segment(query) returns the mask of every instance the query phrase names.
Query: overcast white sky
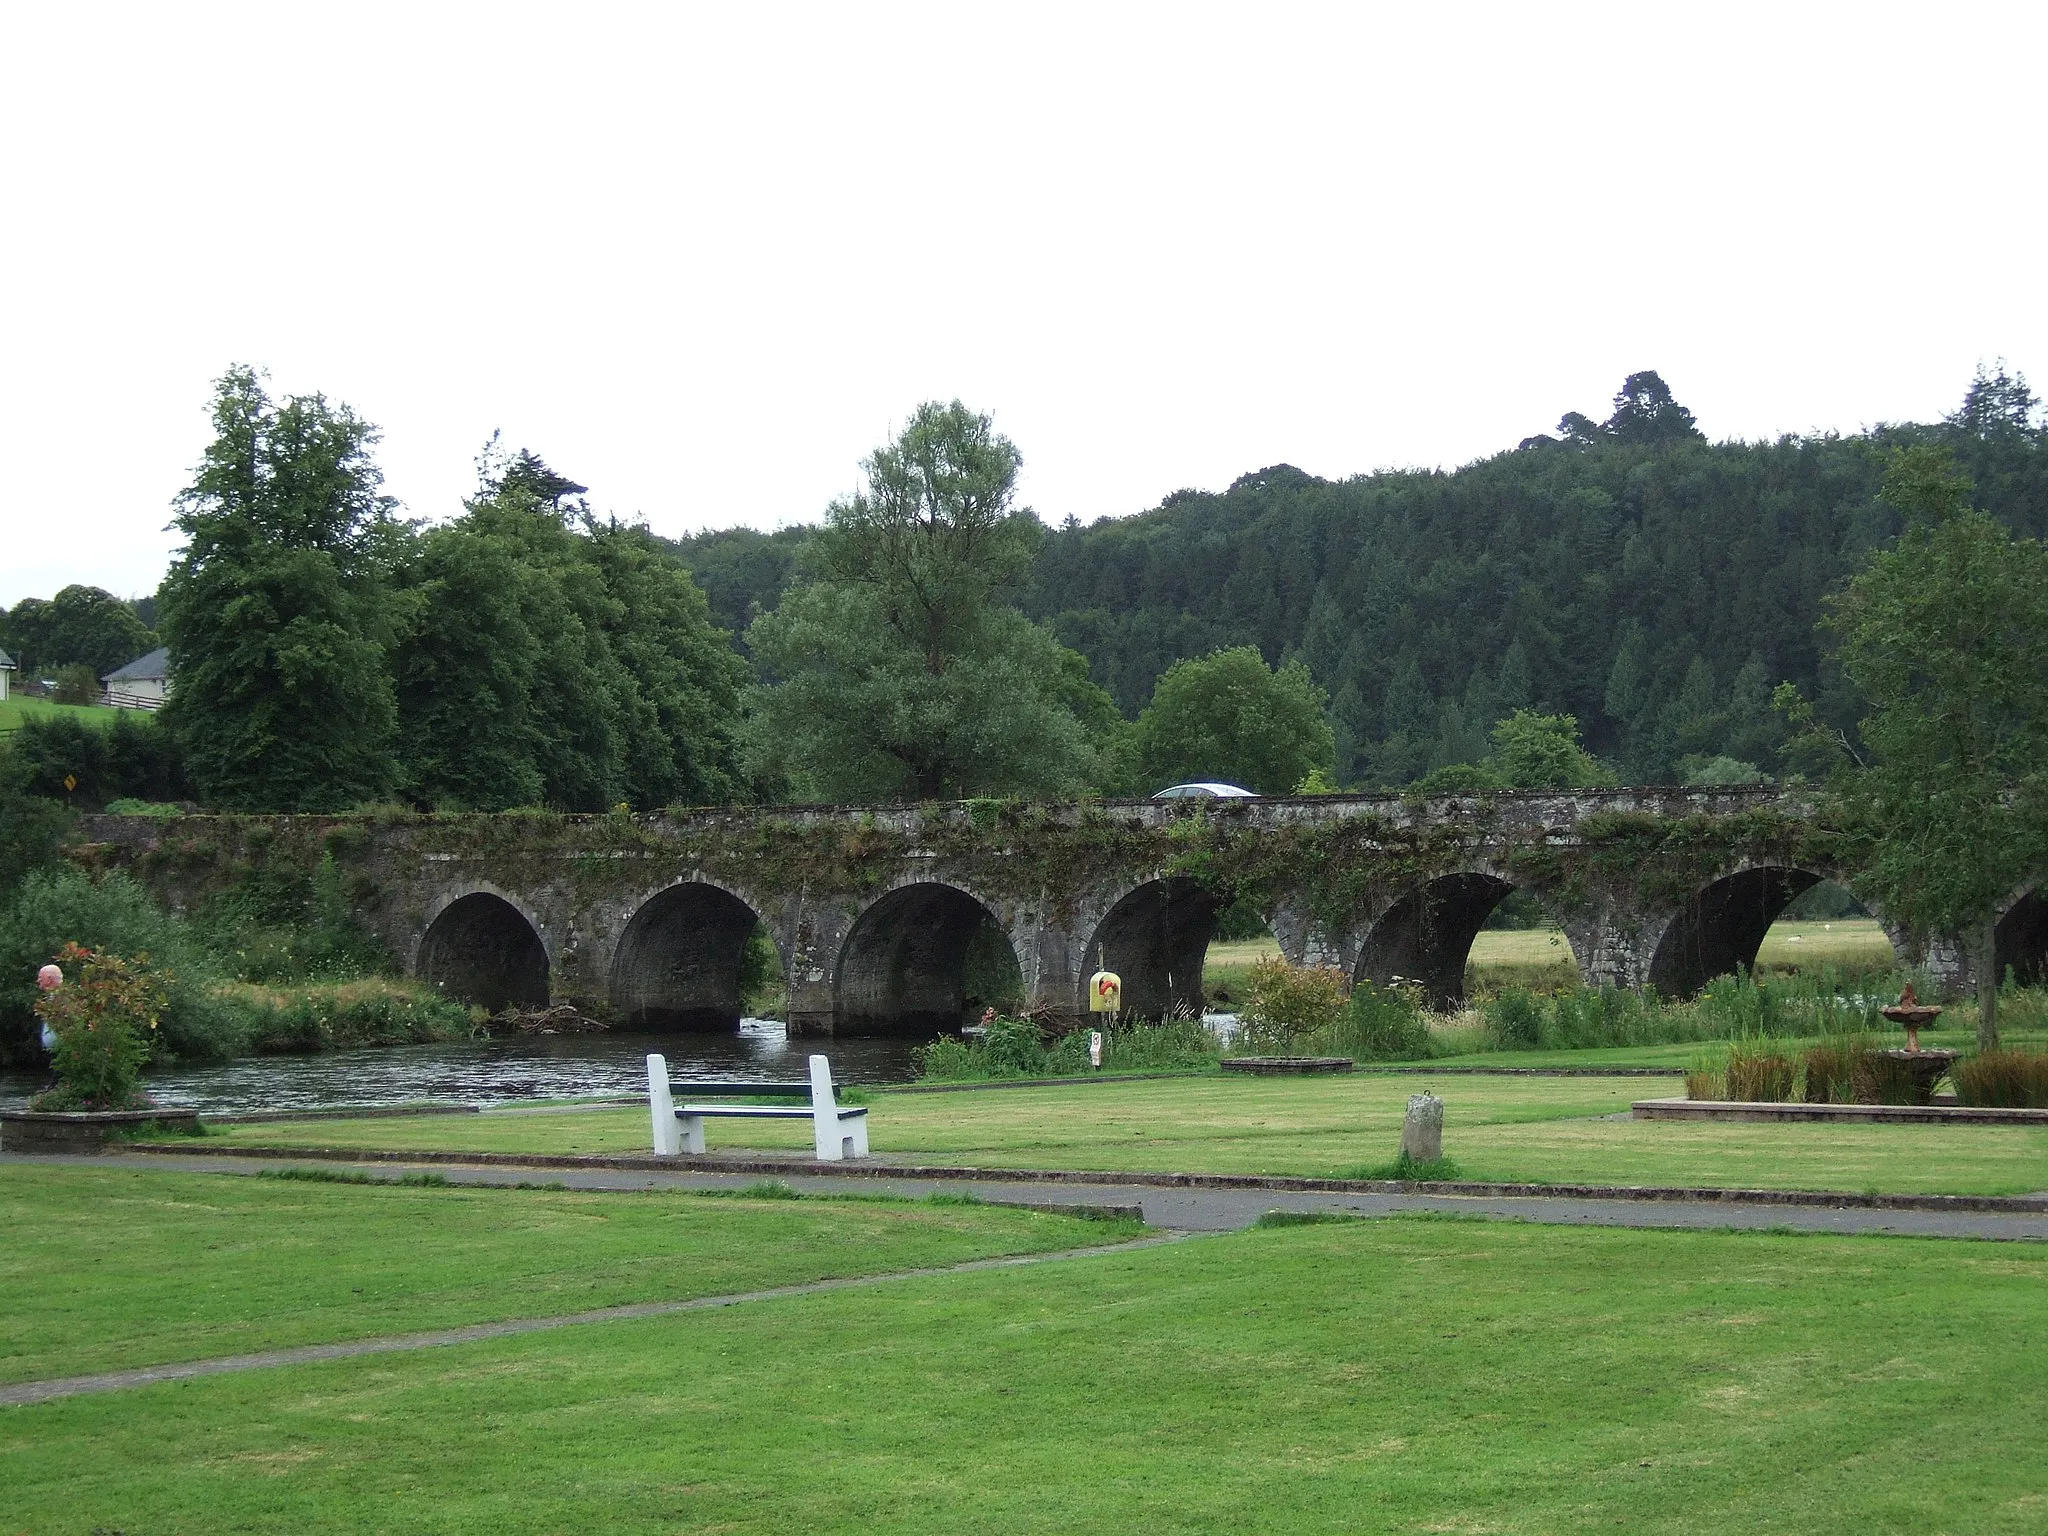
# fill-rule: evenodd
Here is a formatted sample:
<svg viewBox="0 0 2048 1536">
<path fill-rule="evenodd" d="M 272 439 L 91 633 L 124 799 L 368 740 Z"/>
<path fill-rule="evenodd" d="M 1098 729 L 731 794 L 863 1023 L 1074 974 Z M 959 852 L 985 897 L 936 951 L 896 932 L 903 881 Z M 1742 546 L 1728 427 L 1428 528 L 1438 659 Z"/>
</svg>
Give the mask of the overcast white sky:
<svg viewBox="0 0 2048 1536">
<path fill-rule="evenodd" d="M 1567 408 L 1601 416 L 1624 373 L 1654 366 L 1716 438 L 1933 417 L 1953 407 L 1978 363 L 2004 357 L 2048 384 L 2041 137 L 2048 6 L 1353 6 L 427 5 L 7 6 L 0 14 L 0 425 L 9 479 L 0 519 L 0 604 L 83 580 L 128 595 L 153 589 L 174 546 L 167 505 L 204 445 L 209 382 L 236 360 L 268 368 L 277 393 L 325 391 L 381 425 L 388 487 L 415 517 L 452 516 L 493 428 L 591 486 L 593 503 L 669 532 L 811 520 L 918 400 L 957 396 L 992 416 L 1025 454 L 1024 498 L 1050 520 L 1129 513 L 1278 461 L 1331 477 L 1392 465 L 1457 465 L 1550 427 Z"/>
</svg>

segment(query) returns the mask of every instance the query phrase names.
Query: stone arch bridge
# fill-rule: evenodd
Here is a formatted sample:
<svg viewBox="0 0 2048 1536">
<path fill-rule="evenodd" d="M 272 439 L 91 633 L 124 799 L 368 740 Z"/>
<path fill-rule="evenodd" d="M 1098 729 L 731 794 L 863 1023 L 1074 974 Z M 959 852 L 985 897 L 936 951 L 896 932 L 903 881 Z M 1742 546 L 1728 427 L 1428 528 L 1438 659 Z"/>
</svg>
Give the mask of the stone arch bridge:
<svg viewBox="0 0 2048 1536">
<path fill-rule="evenodd" d="M 772 940 L 787 979 L 792 1034 L 927 1034 L 958 1027 L 973 1007 L 968 958 L 977 945 L 1013 959 L 1024 1005 L 1055 1025 L 1079 1022 L 1087 975 L 1103 966 L 1124 977 L 1126 1013 L 1150 1018 L 1201 1007 L 1201 964 L 1220 909 L 1238 899 L 1264 912 L 1292 961 L 1339 966 L 1355 979 L 1416 978 L 1441 1002 L 1459 997 L 1471 940 L 1510 891 L 1527 891 L 1565 931 L 1585 980 L 1683 994 L 1753 958 L 1772 919 L 1802 890 L 1838 876 L 1797 798 L 1768 790 L 1615 790 L 1042 805 L 979 800 L 911 808 L 763 808 L 584 817 L 526 814 L 396 817 L 86 817 L 80 858 L 131 871 L 177 906 L 192 906 L 241 882 L 306 880 L 321 869 L 409 973 L 490 1008 L 565 1000 L 596 1014 L 654 1029 L 734 1029 L 739 1021 L 744 950 L 758 928 Z M 1999 929 L 1999 965 L 2038 979 L 2048 958 L 2048 901 L 2017 891 Z M 1918 954 L 1893 930 L 1894 945 L 1954 986 L 1968 980 L 1957 946 L 1939 941 Z"/>
</svg>

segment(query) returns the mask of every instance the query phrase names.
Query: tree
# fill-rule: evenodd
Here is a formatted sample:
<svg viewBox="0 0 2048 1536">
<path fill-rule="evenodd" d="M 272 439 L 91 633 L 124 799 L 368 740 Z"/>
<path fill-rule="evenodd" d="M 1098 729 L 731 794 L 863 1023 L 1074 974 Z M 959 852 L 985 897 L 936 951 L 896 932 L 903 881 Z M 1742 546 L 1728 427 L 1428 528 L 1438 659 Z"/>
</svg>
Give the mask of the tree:
<svg viewBox="0 0 2048 1536">
<path fill-rule="evenodd" d="M 415 802 L 435 808 L 490 811 L 545 803 L 546 787 L 535 759 L 539 741 L 533 706 L 540 647 L 518 598 L 525 573 L 512 551 L 458 524 L 429 532 L 405 575 L 415 601 L 413 621 L 391 658 L 406 792 Z"/>
<path fill-rule="evenodd" d="M 425 805 L 490 810 L 541 803 L 574 810 L 729 802 L 742 790 L 738 758 L 740 698 L 746 672 L 681 563 L 644 528 L 597 520 L 580 500 L 564 508 L 563 499 L 584 490 L 526 450 L 506 461 L 491 446 L 481 462 L 482 482 L 461 519 L 424 537 L 406 572 L 413 617 L 393 657 L 407 794 Z"/>
<path fill-rule="evenodd" d="M 212 414 L 216 434 L 190 485 L 177 499 L 175 525 L 187 538 L 159 596 L 175 682 L 162 719 L 183 748 L 187 767 L 203 799 L 221 809 L 335 811 L 388 793 L 397 775 L 392 743 L 395 710 L 385 657 L 394 626 L 388 576 L 410 532 L 395 520 L 370 451 L 377 431 L 344 405 L 332 406 L 319 394 L 271 401 L 253 370 L 237 366 L 216 385 Z"/>
<path fill-rule="evenodd" d="M 1655 371 L 1644 371 L 1628 375 L 1614 400 L 1614 411 L 1602 429 L 1609 437 L 1622 442 L 1651 444 L 1678 441 L 1704 441 L 1691 412 L 1674 399 L 1668 386 Z"/>
<path fill-rule="evenodd" d="M 1493 727 L 1494 750 L 1488 761 L 1508 787 L 1520 789 L 1588 788 L 1610 786 L 1614 778 L 1580 745 L 1577 721 L 1569 714 L 1548 715 L 1520 709 Z"/>
<path fill-rule="evenodd" d="M 807 555 L 808 577 L 786 591 L 778 608 L 754 621 L 746 637 L 767 679 L 754 693 L 753 758 L 758 773 L 787 780 L 800 794 L 837 800 L 1028 792 L 1069 793 L 1089 780 L 1095 754 L 1067 703 L 1073 668 L 1058 642 L 1016 610 L 1013 599 L 1044 530 L 1033 515 L 1011 507 L 1020 455 L 988 420 L 956 402 L 920 406 L 902 433 L 863 462 L 865 489 L 834 504 Z"/>
<path fill-rule="evenodd" d="M 1238 646 L 1217 651 L 1201 659 L 1176 661 L 1161 677 L 1136 726 L 1136 748 L 1140 771 L 1152 788 L 1183 781 L 1219 780 L 1238 784 L 1262 794 L 1287 794 L 1317 770 L 1328 776 L 1334 769 L 1334 733 L 1326 716 L 1327 698 L 1299 658 L 1271 670 L 1255 646 Z"/>
<path fill-rule="evenodd" d="M 1591 788 L 1611 785 L 1614 777 L 1580 745 L 1577 722 L 1571 715 L 1547 715 L 1521 708 L 1496 724 L 1491 734 L 1493 749 L 1482 761 L 1442 765 L 1410 786 L 1423 793 L 1509 788 L 1528 789 Z"/>
<path fill-rule="evenodd" d="M 1907 521 L 1895 545 L 1879 551 L 1829 604 L 1825 627 L 1836 636 L 1838 662 L 1869 704 L 1858 728 L 1865 752 L 1848 742 L 1824 803 L 1857 886 L 1917 937 L 1952 936 L 1961 940 L 1976 980 L 1980 1050 L 1998 1044 L 1995 924 L 2014 895 L 2048 867 L 2048 551 L 2036 540 L 2015 537 L 1968 502 L 1972 489 L 1945 448 L 1919 446 L 1896 451 L 1885 476 L 1884 497 Z M 1812 709 L 1787 684 L 1779 696 L 1810 738 L 1824 732 Z"/>
<path fill-rule="evenodd" d="M 0 626 L 0 639 L 23 671 L 47 676 L 66 664 L 85 666 L 96 679 L 157 647 L 157 637 L 137 616 L 132 607 L 101 588 L 73 584 L 60 590 L 50 601 L 26 597 L 9 610 Z"/>
</svg>

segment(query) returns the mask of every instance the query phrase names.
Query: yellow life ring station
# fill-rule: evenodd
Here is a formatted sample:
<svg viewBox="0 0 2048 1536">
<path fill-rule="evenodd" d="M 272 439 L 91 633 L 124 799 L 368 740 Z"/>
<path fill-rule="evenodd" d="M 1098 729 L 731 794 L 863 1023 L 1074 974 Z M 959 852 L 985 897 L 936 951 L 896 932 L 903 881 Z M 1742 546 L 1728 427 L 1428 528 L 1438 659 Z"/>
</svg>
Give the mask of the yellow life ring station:
<svg viewBox="0 0 2048 1536">
<path fill-rule="evenodd" d="M 1089 980 L 1089 1011 L 1095 1013 L 1117 1013 L 1120 1009 L 1122 983 L 1119 974 L 1106 970 L 1098 970 Z"/>
</svg>

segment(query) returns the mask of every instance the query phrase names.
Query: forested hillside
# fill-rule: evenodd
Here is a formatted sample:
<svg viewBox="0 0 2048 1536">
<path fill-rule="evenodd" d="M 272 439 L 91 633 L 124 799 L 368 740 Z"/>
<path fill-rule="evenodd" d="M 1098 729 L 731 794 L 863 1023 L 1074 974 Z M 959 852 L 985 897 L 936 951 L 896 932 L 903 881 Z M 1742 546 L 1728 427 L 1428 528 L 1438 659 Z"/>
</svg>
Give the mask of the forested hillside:
<svg viewBox="0 0 2048 1536">
<path fill-rule="evenodd" d="M 1178 491 L 1149 513 L 1050 530 L 1039 550 L 1023 607 L 1088 657 L 1096 680 L 1133 716 L 1170 662 L 1232 644 L 1255 643 L 1271 663 L 1299 656 L 1330 695 L 1344 782 L 1399 785 L 1441 764 L 1478 760 L 1493 721 L 1521 705 L 1576 715 L 1591 747 L 1634 783 L 1679 777 L 1683 760 L 1720 756 L 1774 770 L 1783 728 L 1768 706 L 1774 684 L 1794 680 L 1843 725 L 1861 713 L 1853 693 L 1820 661 L 1821 598 L 1899 524 L 1876 496 L 1887 452 L 1907 442 L 1945 442 L 1975 481 L 1977 502 L 2023 535 L 2048 533 L 2048 439 L 2025 383 L 2000 372 L 1977 379 L 1957 412 L 1942 422 L 1762 443 L 1708 443 L 1654 373 L 1632 376 L 1603 423 L 1573 412 L 1557 432 L 1452 472 L 1392 472 L 1327 482 L 1282 464 L 1245 475 L 1221 493 Z M 726 530 L 679 543 L 721 623 L 738 634 L 751 614 L 775 607 L 806 532 Z"/>
</svg>

